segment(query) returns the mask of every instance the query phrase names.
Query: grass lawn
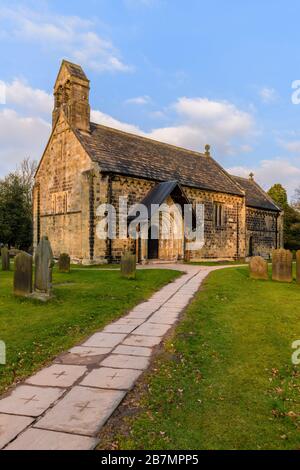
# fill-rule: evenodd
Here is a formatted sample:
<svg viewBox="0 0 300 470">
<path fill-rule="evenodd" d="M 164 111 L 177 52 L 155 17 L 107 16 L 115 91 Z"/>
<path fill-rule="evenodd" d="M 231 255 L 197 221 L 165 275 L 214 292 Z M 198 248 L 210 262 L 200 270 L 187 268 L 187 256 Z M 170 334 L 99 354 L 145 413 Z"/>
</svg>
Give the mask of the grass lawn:
<svg viewBox="0 0 300 470">
<path fill-rule="evenodd" d="M 174 336 L 168 340 L 153 364 L 153 368 L 128 399 L 122 415 L 114 425 L 111 421 L 103 432 L 101 448 L 110 448 L 112 441 L 115 448 L 128 449 L 293 449 L 300 449 L 300 367 L 291 364 L 292 342 L 300 338 L 300 286 L 264 281 L 249 280 L 248 269 L 242 266 L 213 272 L 206 280 L 203 288 L 188 309 L 184 319 L 177 328 Z"/>
<path fill-rule="evenodd" d="M 12 293 L 13 273 L 0 272 L 0 340 L 5 341 L 7 350 L 7 366 L 0 366 L 0 392 L 16 381 L 27 376 L 55 357 L 59 353 L 68 349 L 108 323 L 122 315 L 138 303 L 148 298 L 158 289 L 180 275 L 178 271 L 164 270 L 138 270 L 136 280 L 121 279 L 119 272 L 82 270 L 73 271 L 69 274 L 59 274 L 55 269 L 53 278 L 55 299 L 46 304 L 36 301 L 15 298 Z"/>
</svg>

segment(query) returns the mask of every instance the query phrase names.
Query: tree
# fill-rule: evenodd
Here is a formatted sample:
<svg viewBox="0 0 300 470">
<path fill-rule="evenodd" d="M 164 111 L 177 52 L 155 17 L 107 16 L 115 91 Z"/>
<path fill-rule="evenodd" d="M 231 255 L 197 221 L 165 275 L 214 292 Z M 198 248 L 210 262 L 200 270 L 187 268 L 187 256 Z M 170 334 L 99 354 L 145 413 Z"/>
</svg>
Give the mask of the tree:
<svg viewBox="0 0 300 470">
<path fill-rule="evenodd" d="M 276 203 L 283 209 L 288 205 L 288 200 L 287 193 L 284 187 L 280 184 L 275 184 L 269 189 L 268 193 L 269 195 L 274 201 Z"/>
<path fill-rule="evenodd" d="M 280 184 L 276 184 L 271 187 L 268 193 L 277 204 L 281 207 L 284 212 L 284 244 L 285 248 L 289 249 L 294 250 L 300 249 L 300 214 L 296 208 L 288 203 L 287 193 L 284 187 Z"/>
<path fill-rule="evenodd" d="M 36 164 L 28 159 L 25 159 L 17 169 L 16 171 L 11 173 L 2 180 L 0 180 L 0 242 L 14 247 L 26 250 L 32 245 L 32 234 L 33 230 L 32 211 L 32 191 Z"/>
<path fill-rule="evenodd" d="M 292 206 L 295 210 L 300 211 L 300 187 L 298 188 L 296 188 L 293 198 Z"/>
</svg>

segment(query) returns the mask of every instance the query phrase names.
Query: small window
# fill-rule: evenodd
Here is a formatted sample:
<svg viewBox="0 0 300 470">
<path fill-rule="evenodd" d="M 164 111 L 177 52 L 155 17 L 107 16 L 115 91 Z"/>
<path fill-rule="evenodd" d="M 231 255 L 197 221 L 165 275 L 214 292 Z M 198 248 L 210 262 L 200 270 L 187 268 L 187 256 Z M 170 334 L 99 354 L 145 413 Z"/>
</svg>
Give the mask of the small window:
<svg viewBox="0 0 300 470">
<path fill-rule="evenodd" d="M 219 203 L 215 203 L 214 206 L 214 224 L 216 228 L 220 228 L 224 226 L 225 224 L 225 210 L 224 205 Z"/>
</svg>

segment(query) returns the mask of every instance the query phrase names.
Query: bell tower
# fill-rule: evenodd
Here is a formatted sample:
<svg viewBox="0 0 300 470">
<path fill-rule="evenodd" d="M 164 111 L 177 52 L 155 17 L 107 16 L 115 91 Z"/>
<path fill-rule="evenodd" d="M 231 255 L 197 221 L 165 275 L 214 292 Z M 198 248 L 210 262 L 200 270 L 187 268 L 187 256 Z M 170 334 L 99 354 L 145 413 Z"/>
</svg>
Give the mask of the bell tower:
<svg viewBox="0 0 300 470">
<path fill-rule="evenodd" d="M 82 131 L 89 132 L 90 130 L 90 110 L 89 99 L 90 83 L 83 70 L 80 66 L 67 61 L 63 59 L 54 88 L 54 96 L 55 100 L 54 104 L 54 108 L 52 116 L 52 123 L 54 127 L 61 112 L 63 110 L 70 124 L 75 128 Z"/>
</svg>

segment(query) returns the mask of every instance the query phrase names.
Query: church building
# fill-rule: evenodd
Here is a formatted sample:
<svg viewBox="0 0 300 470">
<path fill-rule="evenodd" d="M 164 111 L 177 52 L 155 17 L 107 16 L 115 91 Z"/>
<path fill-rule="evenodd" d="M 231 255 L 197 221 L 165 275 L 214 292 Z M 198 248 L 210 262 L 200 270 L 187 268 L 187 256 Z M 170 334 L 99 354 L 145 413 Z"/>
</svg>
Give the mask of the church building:
<svg viewBox="0 0 300 470">
<path fill-rule="evenodd" d="M 243 178 L 230 175 L 213 159 L 208 144 L 203 153 L 189 150 L 128 133 L 91 122 L 89 97 L 90 83 L 81 67 L 64 60 L 61 65 L 54 89 L 54 103 L 52 132 L 36 173 L 33 197 L 34 203 L 34 241 L 35 247 L 43 235 L 49 236 L 55 258 L 62 253 L 69 253 L 73 261 L 87 264 L 113 262 L 118 262 L 125 251 L 136 252 L 138 262 L 190 260 L 232 260 L 258 255 L 268 258 L 273 250 L 283 245 L 283 215 L 280 209 L 255 181 L 253 175 Z M 204 244 L 199 249 L 188 250 L 183 229 L 180 235 L 171 226 L 169 239 L 160 236 L 161 226 L 157 227 L 158 238 L 135 239 L 131 237 L 97 237 L 97 226 L 103 218 L 96 210 L 101 204 L 111 204 L 118 208 L 120 197 L 127 198 L 129 206 L 139 203 L 148 205 L 152 203 L 161 204 L 201 204 L 204 211 Z"/>
</svg>

